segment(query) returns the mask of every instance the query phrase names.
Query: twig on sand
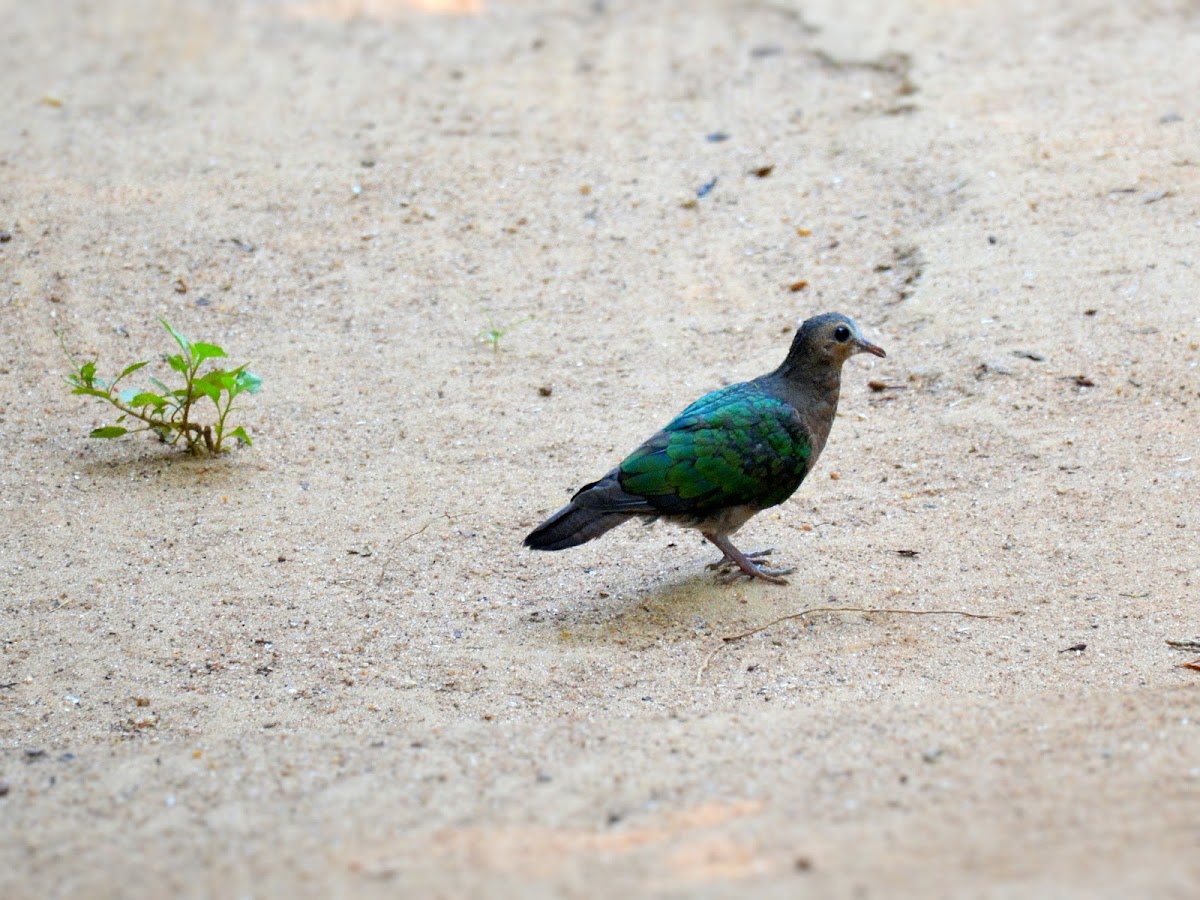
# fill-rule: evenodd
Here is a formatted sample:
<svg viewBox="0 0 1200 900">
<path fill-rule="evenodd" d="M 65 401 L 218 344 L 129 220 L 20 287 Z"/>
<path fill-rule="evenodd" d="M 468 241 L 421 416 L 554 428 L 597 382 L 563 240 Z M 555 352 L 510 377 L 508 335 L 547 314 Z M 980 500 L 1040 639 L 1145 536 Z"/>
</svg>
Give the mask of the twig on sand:
<svg viewBox="0 0 1200 900">
<path fill-rule="evenodd" d="M 814 613 L 827 612 L 847 612 L 920 615 L 954 615 L 973 618 L 986 619 L 1000 618 L 1001 616 L 993 614 L 982 614 L 956 610 L 913 610 L 878 608 L 844 607 L 816 607 L 779 617 L 767 623 L 741 633 L 722 637 L 723 643 L 730 643 L 766 630 L 784 621 L 806 617 Z"/>
<path fill-rule="evenodd" d="M 437 521 L 444 519 L 454 522 L 452 515 L 444 512 L 432 518 L 418 529 L 404 536 L 397 541 L 395 546 L 399 546 L 405 543 L 409 540 L 421 534 Z M 388 568 L 391 562 L 391 559 L 385 559 L 376 582 L 376 589 L 381 587 L 387 575 Z"/>
<path fill-rule="evenodd" d="M 404 536 L 397 542 L 397 546 L 406 542 L 415 536 L 419 535 L 429 528 L 434 523 L 442 519 L 453 521 L 453 517 L 448 513 L 443 513 L 432 518 L 424 525 L 420 528 Z"/>
<path fill-rule="evenodd" d="M 784 621 L 805 618 L 815 613 L 830 612 L 855 612 L 869 614 L 932 615 L 951 615 L 981 619 L 1000 619 L 1003 615 L 974 613 L 960 610 L 914 610 L 879 608 L 849 607 L 813 607 L 794 613 L 781 616 L 764 624 L 737 634 L 722 636 L 721 643 L 707 655 L 697 673 L 697 684 L 701 681 L 704 673 L 715 655 L 727 645 L 766 630 Z"/>
<path fill-rule="evenodd" d="M 1200 651 L 1200 637 L 1196 638 L 1175 640 L 1169 639 L 1166 640 L 1167 645 L 1174 649 L 1186 651 Z"/>
<path fill-rule="evenodd" d="M 1200 651 L 1200 637 L 1195 638 L 1174 640 L 1170 639 L 1166 640 L 1167 645 L 1176 650 L 1189 651 Z M 1189 662 L 1179 664 L 1175 667 L 1188 669 L 1196 671 L 1200 671 L 1200 658 Z"/>
</svg>

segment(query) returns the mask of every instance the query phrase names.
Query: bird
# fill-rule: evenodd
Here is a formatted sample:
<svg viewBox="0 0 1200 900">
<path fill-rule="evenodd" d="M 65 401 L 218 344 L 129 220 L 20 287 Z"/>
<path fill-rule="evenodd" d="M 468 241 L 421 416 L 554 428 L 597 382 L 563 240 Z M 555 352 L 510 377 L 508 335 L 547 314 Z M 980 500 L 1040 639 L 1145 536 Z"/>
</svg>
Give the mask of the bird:
<svg viewBox="0 0 1200 900">
<path fill-rule="evenodd" d="M 727 581 L 745 576 L 781 585 L 794 568 L 772 569 L 761 563 L 773 550 L 741 552 L 730 539 L 753 515 L 785 502 L 812 471 L 828 439 L 838 403 L 843 362 L 860 352 L 886 358 L 885 350 L 865 339 L 854 319 L 839 313 L 826 313 L 804 320 L 794 336 L 785 359 L 779 367 L 753 380 L 723 387 L 699 398 L 601 478 L 580 488 L 565 505 L 524 538 L 524 547 L 556 552 L 583 544 L 636 517 L 650 523 L 660 519 L 698 531 L 724 554 L 721 560 L 707 567 L 727 571 Z"/>
</svg>

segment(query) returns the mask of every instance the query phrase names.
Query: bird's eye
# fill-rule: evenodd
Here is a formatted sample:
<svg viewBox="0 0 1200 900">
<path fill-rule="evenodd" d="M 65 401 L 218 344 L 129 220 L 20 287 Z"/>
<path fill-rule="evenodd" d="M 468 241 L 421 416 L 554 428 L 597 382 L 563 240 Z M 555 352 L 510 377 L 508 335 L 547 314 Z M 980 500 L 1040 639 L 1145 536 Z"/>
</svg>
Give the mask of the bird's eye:
<svg viewBox="0 0 1200 900">
<path fill-rule="evenodd" d="M 834 337 L 839 342 L 845 342 L 849 340 L 851 336 L 851 331 L 846 325 L 839 325 L 834 331 Z"/>
</svg>

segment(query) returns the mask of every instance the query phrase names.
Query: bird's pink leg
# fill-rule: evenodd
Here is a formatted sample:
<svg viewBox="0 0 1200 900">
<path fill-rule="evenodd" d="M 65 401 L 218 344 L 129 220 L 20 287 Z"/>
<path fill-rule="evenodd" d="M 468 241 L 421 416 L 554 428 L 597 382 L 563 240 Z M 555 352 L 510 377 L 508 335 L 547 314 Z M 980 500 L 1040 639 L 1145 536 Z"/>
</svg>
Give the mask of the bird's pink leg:
<svg viewBox="0 0 1200 900">
<path fill-rule="evenodd" d="M 756 565 L 750 557 L 738 550 L 726 536 L 708 532 L 702 532 L 703 536 L 723 552 L 726 559 L 738 567 L 741 573 L 735 573 L 733 577 L 738 577 L 742 574 L 748 577 L 761 579 L 776 584 L 787 584 L 786 580 L 778 576 L 789 574 L 794 568 L 778 569 L 769 569 Z M 756 551 L 753 556 L 760 558 L 770 553 L 770 551 Z M 723 564 L 724 560 L 716 566 Z"/>
</svg>

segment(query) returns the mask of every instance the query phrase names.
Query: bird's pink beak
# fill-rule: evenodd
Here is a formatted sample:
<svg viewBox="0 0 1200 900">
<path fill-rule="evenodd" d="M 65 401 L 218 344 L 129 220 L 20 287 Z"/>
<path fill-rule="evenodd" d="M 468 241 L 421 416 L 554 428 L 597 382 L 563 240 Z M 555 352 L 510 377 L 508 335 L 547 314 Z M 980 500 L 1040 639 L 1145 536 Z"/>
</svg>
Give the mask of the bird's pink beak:
<svg viewBox="0 0 1200 900">
<path fill-rule="evenodd" d="M 860 339 L 857 343 L 858 348 L 860 352 L 866 352 L 881 358 L 886 358 L 886 352 L 880 347 L 869 342 L 864 339 Z"/>
</svg>

